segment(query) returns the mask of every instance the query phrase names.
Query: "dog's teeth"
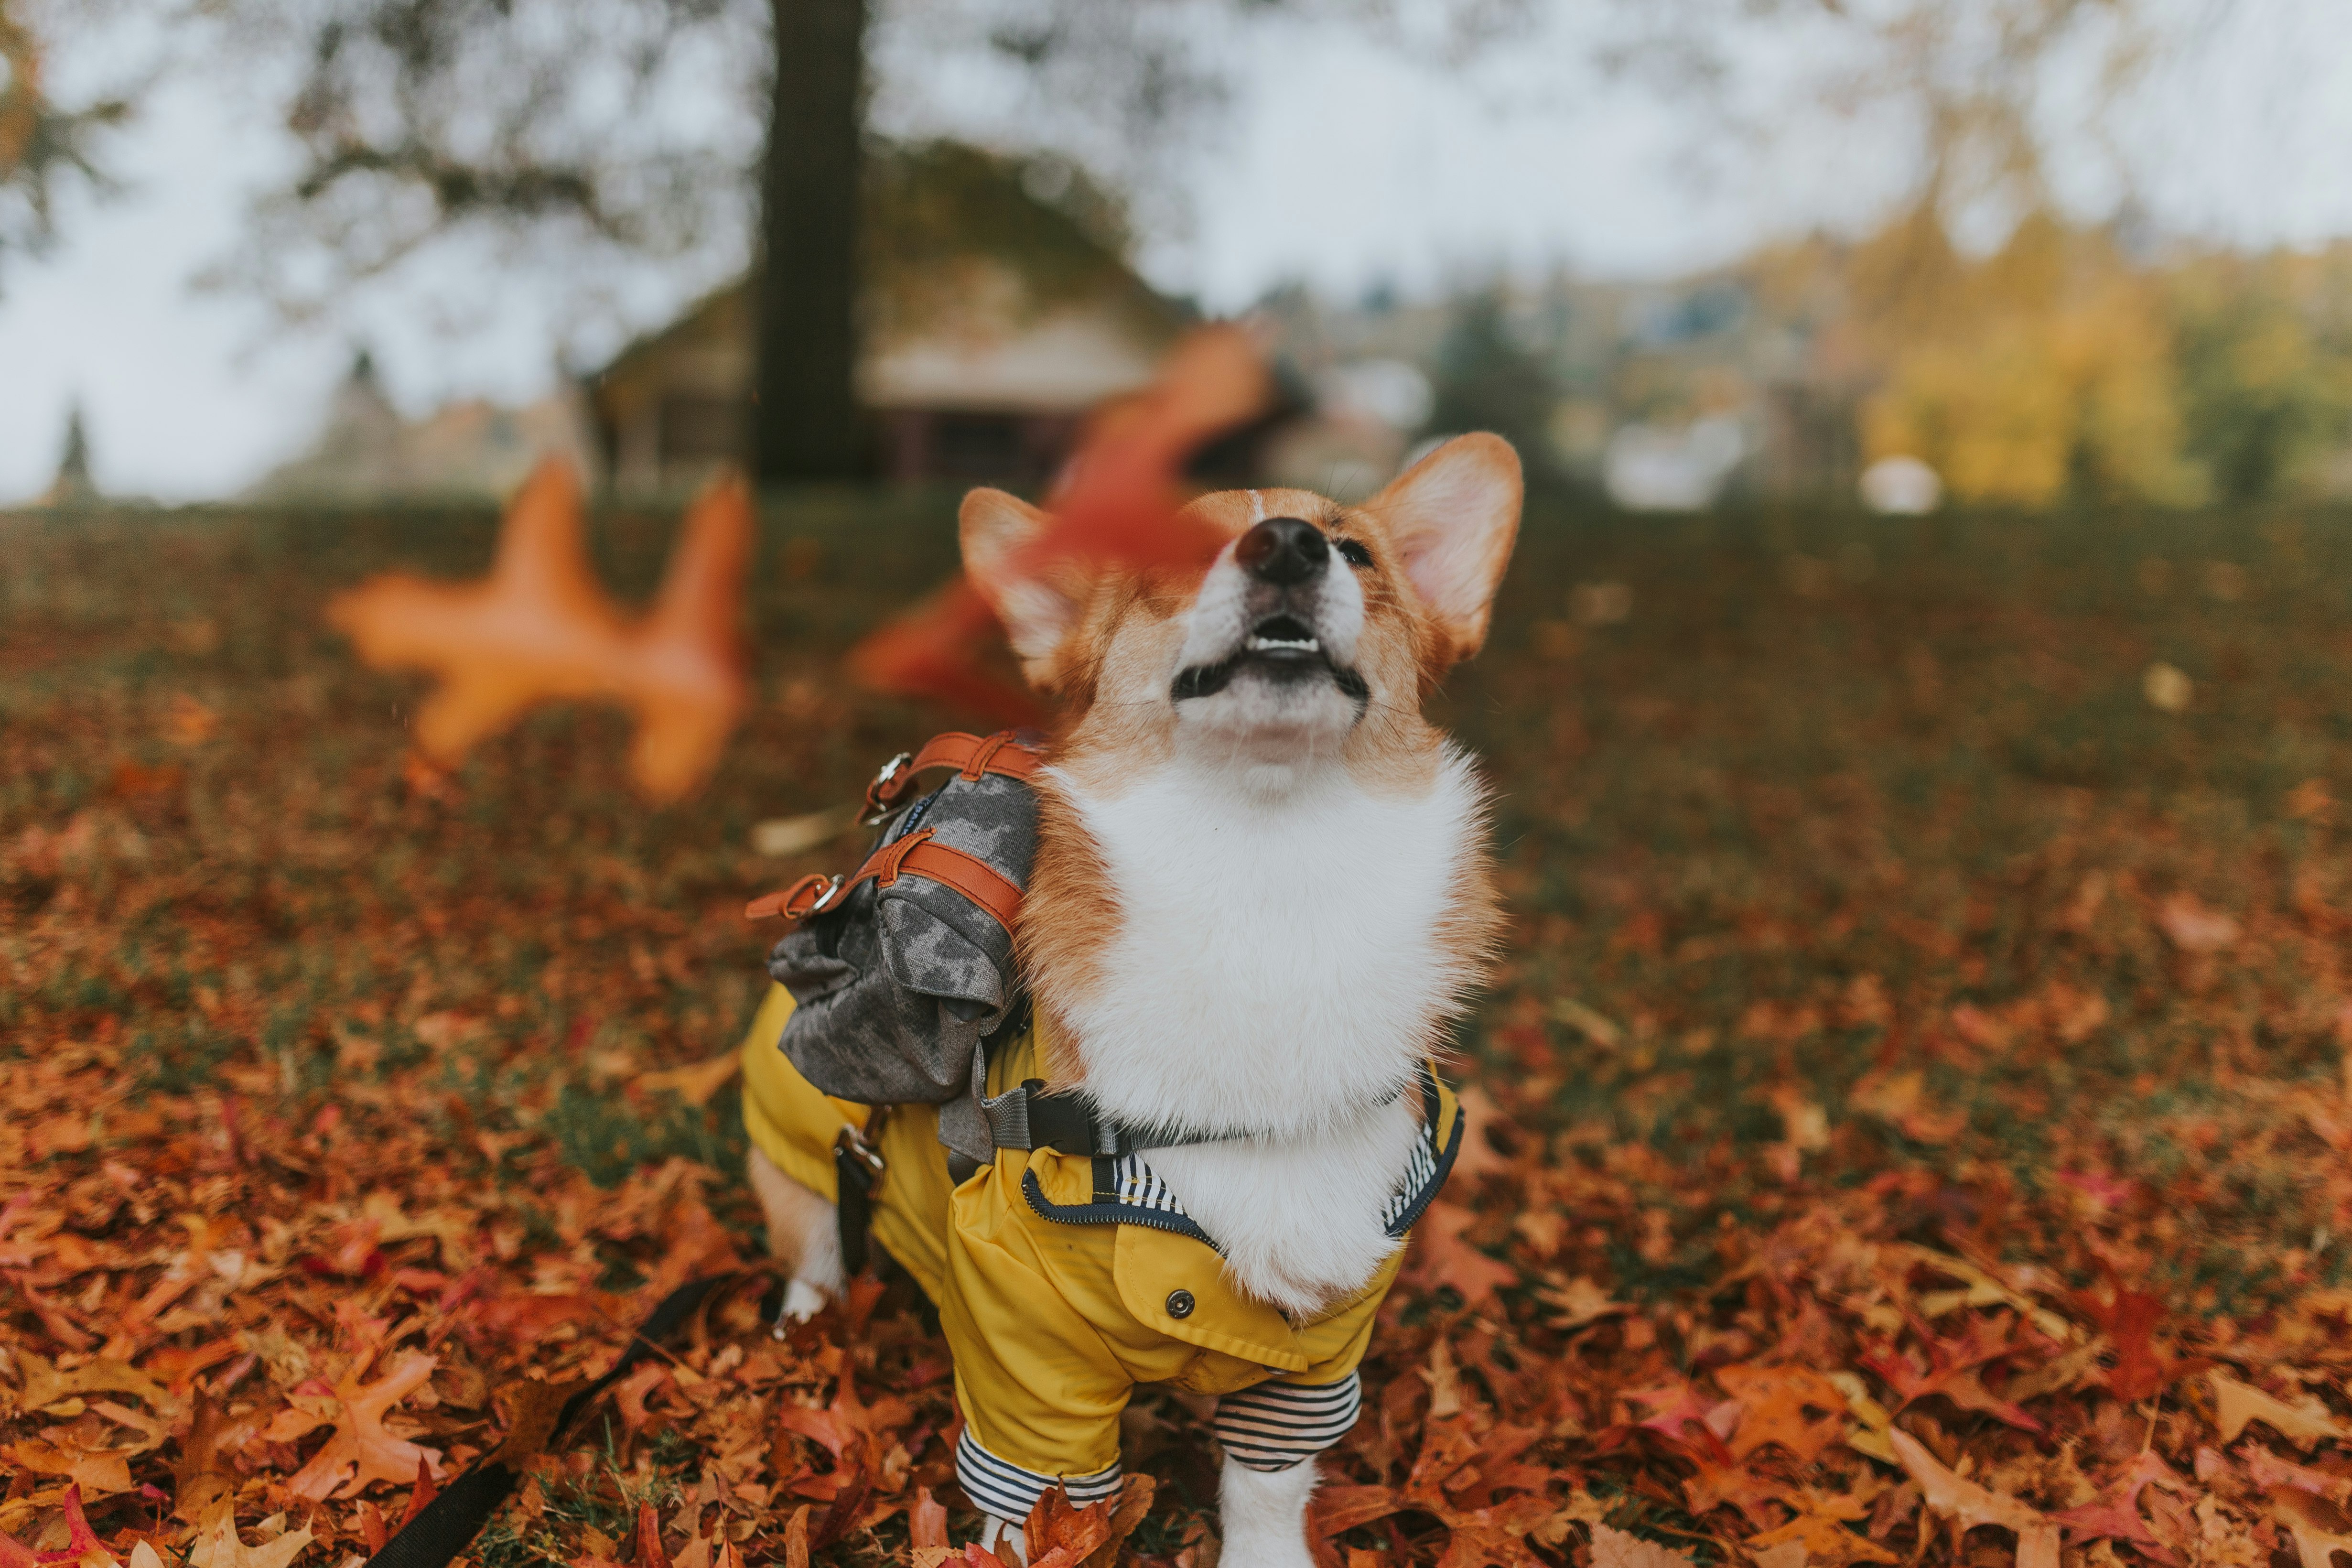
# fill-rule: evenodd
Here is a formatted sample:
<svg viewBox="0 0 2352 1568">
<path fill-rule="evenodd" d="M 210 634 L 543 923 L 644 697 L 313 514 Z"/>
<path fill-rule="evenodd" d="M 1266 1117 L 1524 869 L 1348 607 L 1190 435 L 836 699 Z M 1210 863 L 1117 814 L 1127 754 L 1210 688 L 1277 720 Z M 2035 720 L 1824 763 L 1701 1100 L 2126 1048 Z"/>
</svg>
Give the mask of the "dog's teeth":
<svg viewBox="0 0 2352 1568">
<path fill-rule="evenodd" d="M 1319 642 L 1315 638 L 1298 639 L 1274 638 L 1254 636 L 1247 640 L 1250 651 L 1286 650 L 1307 652 L 1319 652 Z"/>
</svg>

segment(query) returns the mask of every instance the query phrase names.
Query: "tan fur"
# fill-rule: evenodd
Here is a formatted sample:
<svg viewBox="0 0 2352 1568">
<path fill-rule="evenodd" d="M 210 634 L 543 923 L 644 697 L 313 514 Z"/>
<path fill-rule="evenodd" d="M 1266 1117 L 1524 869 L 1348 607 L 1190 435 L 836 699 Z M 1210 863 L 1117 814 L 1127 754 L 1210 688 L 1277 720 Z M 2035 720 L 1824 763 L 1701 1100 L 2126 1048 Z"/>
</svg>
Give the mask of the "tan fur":
<svg viewBox="0 0 2352 1568">
<path fill-rule="evenodd" d="M 1442 454 L 1433 454 L 1371 500 L 1353 509 L 1309 491 L 1280 489 L 1216 492 L 1195 499 L 1186 510 L 1235 538 L 1265 517 L 1298 516 L 1370 551 L 1374 566 L 1361 575 L 1367 621 L 1356 667 L 1372 689 L 1371 703 L 1343 745 L 1342 762 L 1369 793 L 1391 795 L 1425 792 L 1441 763 L 1444 736 L 1419 710 L 1453 664 L 1477 652 L 1486 632 L 1486 600 L 1507 563 L 1516 530 L 1479 541 L 1444 579 L 1453 596 L 1440 604 L 1417 591 L 1406 572 L 1412 557 L 1447 546 L 1444 487 L 1431 482 Z M 978 490 L 962 509 L 966 556 L 982 592 L 1006 611 L 1008 593 L 1048 591 L 1060 600 L 1061 636 L 1048 646 L 1013 635 L 1033 684 L 1062 703 L 1052 761 L 1091 797 L 1108 798 L 1168 754 L 1175 714 L 1162 700 L 1181 616 L 1198 584 L 1162 574 L 1111 573 L 1087 582 L 1061 573 L 1042 584 L 1008 583 L 1002 566 L 1046 516 L 1003 492 Z M 1040 790 L 1040 839 L 1019 933 L 1020 962 L 1057 1041 L 1053 1059 L 1040 1064 L 1052 1082 L 1073 1082 L 1082 1075 L 1064 1008 L 1101 984 L 1100 959 L 1118 935 L 1119 912 L 1097 851 L 1069 802 L 1050 780 Z M 1482 848 L 1459 868 L 1458 896 L 1434 915 L 1443 944 L 1483 969 L 1498 944 L 1503 922 L 1489 858 Z M 1496 437 L 1459 437 L 1453 471 L 1460 474 L 1465 447 L 1480 464 L 1474 476 L 1507 490 L 1516 515 L 1519 479 L 1516 456 Z"/>
</svg>

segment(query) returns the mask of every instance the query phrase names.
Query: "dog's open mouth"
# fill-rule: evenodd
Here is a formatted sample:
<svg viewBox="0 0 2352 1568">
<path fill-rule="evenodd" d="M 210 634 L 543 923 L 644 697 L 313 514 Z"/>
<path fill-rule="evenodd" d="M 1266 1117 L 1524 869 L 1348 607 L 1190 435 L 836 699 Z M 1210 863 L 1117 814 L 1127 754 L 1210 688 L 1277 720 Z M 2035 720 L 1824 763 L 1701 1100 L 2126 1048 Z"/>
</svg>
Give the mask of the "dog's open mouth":
<svg viewBox="0 0 2352 1568">
<path fill-rule="evenodd" d="M 1238 671 L 1253 668 L 1281 682 L 1300 679 L 1318 672 L 1328 673 L 1340 690 L 1360 705 L 1369 699 L 1368 687 L 1359 675 L 1330 661 L 1313 628 L 1294 616 L 1280 613 L 1260 621 L 1250 630 L 1236 651 L 1220 663 L 1191 667 L 1178 673 L 1171 693 L 1176 701 L 1210 696 L 1225 689 Z"/>
</svg>

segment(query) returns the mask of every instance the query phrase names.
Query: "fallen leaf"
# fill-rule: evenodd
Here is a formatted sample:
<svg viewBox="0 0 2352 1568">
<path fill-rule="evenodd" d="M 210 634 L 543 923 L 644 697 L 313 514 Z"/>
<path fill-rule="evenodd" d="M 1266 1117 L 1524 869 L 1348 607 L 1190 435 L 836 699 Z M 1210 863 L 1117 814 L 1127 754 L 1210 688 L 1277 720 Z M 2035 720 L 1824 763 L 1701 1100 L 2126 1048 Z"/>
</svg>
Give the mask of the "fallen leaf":
<svg viewBox="0 0 2352 1568">
<path fill-rule="evenodd" d="M 1615 1529 L 1602 1522 L 1591 1523 L 1591 1568 L 1694 1568 L 1694 1561 L 1687 1554 Z"/>
<path fill-rule="evenodd" d="M 2272 1488 L 2267 1494 L 2273 1520 L 2288 1529 L 2295 1545 L 2303 1568 L 2334 1568 L 2335 1552 L 2352 1552 L 2352 1520 L 2333 1503 L 2294 1488 Z"/>
<path fill-rule="evenodd" d="M 434 1356 L 411 1353 L 377 1383 L 339 1392 L 343 1412 L 329 1441 L 287 1483 L 292 1495 L 316 1502 L 330 1497 L 352 1498 L 374 1480 L 404 1485 L 413 1480 L 421 1461 L 439 1474 L 440 1452 L 390 1435 L 383 1422 L 391 1408 L 429 1378 L 437 1363 Z"/>
<path fill-rule="evenodd" d="M 195 1541 L 188 1554 L 189 1568 L 285 1568 L 308 1547 L 313 1538 L 308 1527 L 285 1532 L 256 1548 L 245 1545 L 236 1532 L 233 1502 L 225 1499 L 215 1503 L 198 1527 Z"/>
<path fill-rule="evenodd" d="M 1740 1418 L 1728 1443 L 1734 1458 L 1743 1460 L 1764 1446 L 1776 1444 L 1808 1465 L 1844 1436 L 1846 1396 L 1826 1375 L 1803 1367 L 1737 1365 L 1717 1368 L 1716 1378 L 1740 1405 Z M 1817 1410 L 1824 1414 L 1808 1417 L 1807 1410 Z"/>
<path fill-rule="evenodd" d="M 2277 1433 L 2308 1449 L 2312 1443 L 2347 1436 L 2347 1427 L 2323 1405 L 2312 1400 L 2293 1406 L 2259 1389 L 2239 1382 L 2216 1371 L 2207 1374 L 2216 1400 L 2217 1424 L 2224 1446 L 2237 1439 L 2251 1421 L 2262 1421 Z"/>
<path fill-rule="evenodd" d="M 1889 1432 L 1889 1440 L 1931 1511 L 1954 1521 L 1961 1533 L 1986 1524 L 2008 1530 L 2017 1535 L 2017 1568 L 2058 1568 L 2061 1531 L 2054 1521 L 2014 1497 L 1995 1493 L 1958 1476 L 1942 1465 L 1912 1435 L 1896 1427 Z"/>
</svg>

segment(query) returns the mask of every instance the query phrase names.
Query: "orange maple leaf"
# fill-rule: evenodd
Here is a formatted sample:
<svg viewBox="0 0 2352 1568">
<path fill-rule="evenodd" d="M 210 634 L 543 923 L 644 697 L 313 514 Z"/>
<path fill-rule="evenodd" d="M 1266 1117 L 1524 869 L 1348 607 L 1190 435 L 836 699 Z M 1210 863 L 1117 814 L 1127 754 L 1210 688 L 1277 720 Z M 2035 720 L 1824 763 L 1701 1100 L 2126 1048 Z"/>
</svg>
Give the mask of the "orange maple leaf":
<svg viewBox="0 0 2352 1568">
<path fill-rule="evenodd" d="M 551 458 L 534 470 L 508 509 L 490 576 L 471 584 L 434 583 L 402 574 L 382 574 L 334 598 L 326 614 L 373 668 L 425 669 L 440 681 L 417 718 L 416 742 L 430 760 L 446 765 L 541 701 L 605 700 L 627 708 L 636 721 L 629 767 L 639 792 L 657 803 L 680 798 L 709 775 L 747 701 L 735 623 L 754 531 L 750 491 L 739 478 L 714 483 L 690 508 L 653 608 L 640 622 L 628 622 L 593 574 L 583 546 L 581 486 L 568 467 Z"/>
<path fill-rule="evenodd" d="M 1199 329 L 1177 345 L 1151 386 L 1099 412 L 1047 502 L 1053 522 L 1024 548 L 1015 565 L 1025 573 L 1054 561 L 1181 570 L 1204 569 L 1225 541 L 1221 532 L 1181 518 L 1178 483 L 1183 460 L 1206 439 L 1244 421 L 1264 403 L 1267 384 L 1263 363 L 1245 332 L 1230 325 Z M 847 656 L 847 669 L 861 683 L 878 691 L 941 699 L 1017 724 L 1035 721 L 1039 708 L 1027 693 L 985 675 L 978 664 L 997 627 L 996 616 L 968 580 L 960 578 L 870 635 Z"/>
<path fill-rule="evenodd" d="M 337 1393 L 344 1409 L 330 1439 L 288 1483 L 291 1494 L 316 1502 L 331 1496 L 351 1499 L 376 1479 L 401 1485 L 414 1482 L 422 1465 L 436 1476 L 443 1475 L 440 1452 L 393 1436 L 384 1427 L 383 1419 L 393 1406 L 429 1378 L 438 1363 L 434 1356 L 412 1352 L 378 1382 L 360 1387 L 350 1377 Z"/>
</svg>

